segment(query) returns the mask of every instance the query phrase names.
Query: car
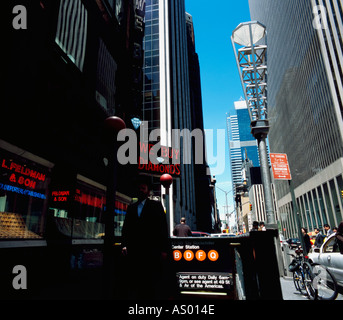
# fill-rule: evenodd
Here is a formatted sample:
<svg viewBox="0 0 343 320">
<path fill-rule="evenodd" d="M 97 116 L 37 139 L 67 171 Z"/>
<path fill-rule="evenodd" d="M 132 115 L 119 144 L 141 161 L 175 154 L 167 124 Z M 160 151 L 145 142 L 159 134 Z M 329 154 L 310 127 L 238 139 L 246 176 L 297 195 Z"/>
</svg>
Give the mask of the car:
<svg viewBox="0 0 343 320">
<path fill-rule="evenodd" d="M 327 239 L 320 248 L 314 248 L 309 254 L 309 260 L 313 263 L 322 265 L 328 268 L 335 278 L 339 286 L 343 287 L 343 254 L 340 253 L 336 240 L 335 234 L 331 234 Z"/>
<path fill-rule="evenodd" d="M 287 242 L 290 249 L 294 249 L 298 248 L 301 244 L 298 238 L 290 238 L 285 242 Z"/>
<path fill-rule="evenodd" d="M 210 237 L 210 234 L 205 232 L 197 231 L 192 231 L 192 236 L 195 237 Z"/>
<path fill-rule="evenodd" d="M 225 237 L 235 237 L 236 235 L 232 233 L 214 233 L 209 236 L 214 237 L 222 237 L 220 238 Z"/>
</svg>

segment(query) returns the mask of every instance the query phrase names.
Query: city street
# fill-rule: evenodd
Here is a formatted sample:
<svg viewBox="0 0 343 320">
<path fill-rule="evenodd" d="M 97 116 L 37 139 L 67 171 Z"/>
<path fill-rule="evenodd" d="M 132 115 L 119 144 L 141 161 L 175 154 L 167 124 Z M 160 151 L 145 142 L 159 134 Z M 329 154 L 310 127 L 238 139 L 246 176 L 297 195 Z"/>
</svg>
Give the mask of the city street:
<svg viewBox="0 0 343 320">
<path fill-rule="evenodd" d="M 237 300 L 258 301 L 310 300 L 297 290 L 292 277 L 310 292 L 310 285 L 317 289 L 319 297 L 336 297 L 336 281 L 343 293 L 343 1 L 268 0 L 219 1 L 214 5 L 194 0 L 25 0 L 2 2 L 1 11 L 6 14 L 5 69 L 1 111 L 0 160 L 0 300 L 44 299 L 171 300 Z M 141 314 L 138 305 L 130 314 Z"/>
</svg>

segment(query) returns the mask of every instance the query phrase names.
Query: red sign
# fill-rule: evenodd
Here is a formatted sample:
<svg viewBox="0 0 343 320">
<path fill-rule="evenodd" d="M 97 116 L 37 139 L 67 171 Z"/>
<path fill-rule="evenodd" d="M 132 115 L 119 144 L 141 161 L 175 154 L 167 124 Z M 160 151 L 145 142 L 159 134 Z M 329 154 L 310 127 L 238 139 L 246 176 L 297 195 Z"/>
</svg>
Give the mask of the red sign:
<svg viewBox="0 0 343 320">
<path fill-rule="evenodd" d="M 2 159 L 1 166 L 0 170 L 6 170 L 10 172 L 8 180 L 12 183 L 23 186 L 33 189 L 36 189 L 37 182 L 44 182 L 46 178 L 45 174 L 30 168 L 25 165 L 19 164 L 12 160 L 6 159 Z"/>
<path fill-rule="evenodd" d="M 287 154 L 271 153 L 270 152 L 270 157 L 272 168 L 274 179 L 279 180 L 291 180 L 291 176 L 287 157 Z"/>
<path fill-rule="evenodd" d="M 138 161 L 138 169 L 141 171 L 145 171 L 153 174 L 160 175 L 168 173 L 174 176 L 180 176 L 181 172 L 180 167 L 180 150 L 178 149 L 162 146 L 161 145 L 157 153 L 155 149 L 154 150 L 155 144 L 147 143 L 139 142 L 140 155 Z M 156 164 L 147 159 L 151 156 L 159 157 L 161 163 Z"/>
</svg>

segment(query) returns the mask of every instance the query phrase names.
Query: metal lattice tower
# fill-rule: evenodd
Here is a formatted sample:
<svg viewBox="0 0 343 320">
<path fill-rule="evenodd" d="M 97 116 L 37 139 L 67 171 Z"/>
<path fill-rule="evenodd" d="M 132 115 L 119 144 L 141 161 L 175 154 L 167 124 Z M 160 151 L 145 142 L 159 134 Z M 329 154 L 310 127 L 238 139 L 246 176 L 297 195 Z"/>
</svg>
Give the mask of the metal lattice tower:
<svg viewBox="0 0 343 320">
<path fill-rule="evenodd" d="M 267 49 L 266 40 L 266 30 L 264 26 L 258 22 L 248 22 L 246 23 L 242 23 L 234 30 L 231 38 L 236 58 L 237 65 L 249 112 L 253 127 L 257 126 L 252 122 L 260 121 L 264 121 L 265 123 L 264 127 L 268 126 L 267 119 L 267 72 L 266 53 Z M 240 46 L 236 51 L 236 43 Z"/>
<path fill-rule="evenodd" d="M 249 112 L 251 124 L 251 132 L 258 142 L 260 161 L 261 174 L 264 192 L 267 224 L 270 228 L 276 228 L 271 187 L 271 180 L 268 161 L 266 140 L 269 130 L 269 126 L 267 108 L 267 49 L 266 28 L 260 23 L 256 21 L 241 23 L 233 32 L 231 38 L 241 82 Z"/>
</svg>

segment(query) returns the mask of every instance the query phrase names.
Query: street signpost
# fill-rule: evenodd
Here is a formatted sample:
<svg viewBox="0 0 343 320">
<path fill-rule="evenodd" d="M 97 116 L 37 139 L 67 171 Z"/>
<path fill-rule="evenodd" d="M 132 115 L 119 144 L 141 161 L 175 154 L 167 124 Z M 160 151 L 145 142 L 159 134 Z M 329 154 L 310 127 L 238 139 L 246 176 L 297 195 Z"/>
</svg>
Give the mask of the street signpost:
<svg viewBox="0 0 343 320">
<path fill-rule="evenodd" d="M 272 167 L 273 175 L 275 180 L 288 180 L 292 201 L 293 207 L 293 211 L 295 215 L 295 219 L 297 224 L 297 228 L 299 240 L 300 240 L 304 255 L 307 255 L 307 251 L 304 242 L 304 238 L 302 234 L 300 221 L 299 212 L 294 191 L 292 184 L 292 180 L 289 166 L 287 156 L 287 154 L 277 153 L 270 153 L 270 158 Z"/>
</svg>

